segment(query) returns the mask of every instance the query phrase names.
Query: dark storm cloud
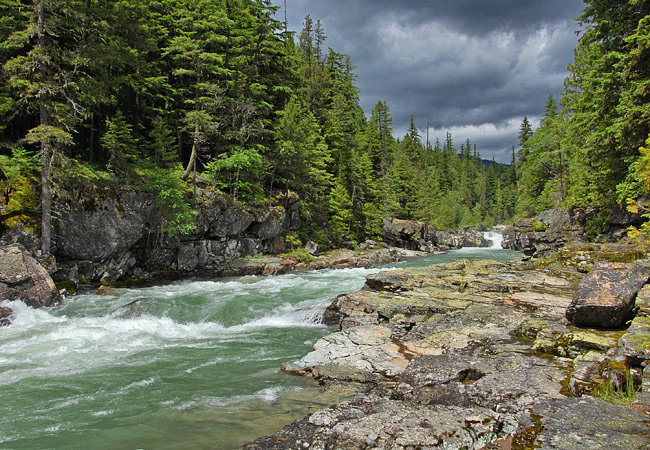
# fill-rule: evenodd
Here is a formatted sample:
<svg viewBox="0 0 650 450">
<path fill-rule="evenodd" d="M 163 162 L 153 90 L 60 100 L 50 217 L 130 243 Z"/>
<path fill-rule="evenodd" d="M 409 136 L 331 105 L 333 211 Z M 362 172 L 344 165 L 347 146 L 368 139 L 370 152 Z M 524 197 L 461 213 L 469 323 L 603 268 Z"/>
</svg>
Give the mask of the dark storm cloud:
<svg viewBox="0 0 650 450">
<path fill-rule="evenodd" d="M 450 130 L 458 143 L 469 137 L 478 147 L 483 156 L 509 162 L 511 146 L 515 144 L 519 125 L 525 114 L 534 120 L 539 116 L 548 93 L 560 94 L 577 39 L 575 32 L 579 28 L 572 19 L 580 14 L 583 3 L 579 0 L 287 0 L 287 12 L 291 30 L 300 30 L 305 14 L 321 21 L 328 37 L 326 44 L 339 52 L 349 54 L 357 68 L 362 105 L 367 114 L 378 100 L 386 100 L 392 112 L 396 135 L 402 135 L 406 128 L 410 114 L 414 114 L 418 125 L 423 131 L 429 121 L 432 135 L 443 137 Z M 282 6 L 283 0 L 274 0 L 275 4 Z"/>
</svg>

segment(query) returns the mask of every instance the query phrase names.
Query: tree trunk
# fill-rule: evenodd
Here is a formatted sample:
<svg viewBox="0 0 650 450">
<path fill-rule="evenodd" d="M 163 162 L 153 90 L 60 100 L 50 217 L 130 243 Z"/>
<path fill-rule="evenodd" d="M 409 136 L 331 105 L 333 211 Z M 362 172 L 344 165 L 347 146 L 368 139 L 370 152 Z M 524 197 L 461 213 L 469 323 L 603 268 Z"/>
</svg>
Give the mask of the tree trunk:
<svg viewBox="0 0 650 450">
<path fill-rule="evenodd" d="M 41 145 L 42 158 L 41 183 L 42 186 L 41 195 L 41 250 L 43 255 L 49 255 L 51 243 L 51 218 L 52 196 L 50 172 L 52 156 L 52 148 L 49 144 L 43 143 Z"/>
<path fill-rule="evenodd" d="M 199 128 L 198 120 L 195 124 L 195 128 L 194 133 L 192 149 L 189 162 L 182 176 L 182 179 L 185 180 L 188 178 L 193 169 L 196 170 L 196 161 L 198 148 Z"/>
<path fill-rule="evenodd" d="M 51 216 L 52 200 L 51 177 L 52 145 L 46 141 L 41 141 L 41 251 L 43 255 L 49 255 L 51 244 Z M 38 4 L 37 14 L 38 46 L 43 50 L 45 46 L 45 13 L 43 1 Z M 49 113 L 48 109 L 49 95 L 45 93 L 41 93 L 39 109 L 39 116 L 40 125 L 49 125 Z M 40 71 L 46 71 L 46 67 L 41 67 Z"/>
</svg>

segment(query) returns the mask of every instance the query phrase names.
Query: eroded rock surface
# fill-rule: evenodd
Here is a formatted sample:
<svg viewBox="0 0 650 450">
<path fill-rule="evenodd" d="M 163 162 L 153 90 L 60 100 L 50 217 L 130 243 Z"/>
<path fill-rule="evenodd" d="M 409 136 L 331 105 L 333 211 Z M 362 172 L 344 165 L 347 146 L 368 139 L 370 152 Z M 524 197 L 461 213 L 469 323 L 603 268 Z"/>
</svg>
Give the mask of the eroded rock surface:
<svg viewBox="0 0 650 450">
<path fill-rule="evenodd" d="M 613 405 L 592 397 L 573 397 L 593 392 L 594 384 L 606 381 L 613 372 L 607 364 L 640 366 L 647 361 L 637 348 L 634 358 L 617 348 L 619 340 L 632 348 L 633 339 L 621 337 L 622 332 L 572 328 L 563 316 L 576 288 L 574 283 L 539 270 L 491 261 L 459 261 L 454 263 L 369 276 L 362 291 L 339 296 L 328 309 L 328 321 L 341 329 L 315 343 L 315 351 L 297 361 L 283 365 L 285 371 L 313 377 L 326 386 L 356 385 L 361 398 L 329 407 L 287 426 L 274 436 L 262 438 L 248 445 L 247 449 L 330 448 L 387 449 L 422 448 L 648 448 L 648 417 L 644 412 Z M 633 325 L 639 333 L 643 324 Z"/>
</svg>

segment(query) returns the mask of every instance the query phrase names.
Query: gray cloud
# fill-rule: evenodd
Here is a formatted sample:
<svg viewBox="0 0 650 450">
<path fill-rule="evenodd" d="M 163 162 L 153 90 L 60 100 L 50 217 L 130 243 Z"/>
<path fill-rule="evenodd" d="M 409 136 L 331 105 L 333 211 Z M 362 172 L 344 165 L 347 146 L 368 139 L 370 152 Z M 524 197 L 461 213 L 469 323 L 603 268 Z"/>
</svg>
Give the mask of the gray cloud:
<svg viewBox="0 0 650 450">
<path fill-rule="evenodd" d="M 443 138 L 447 130 L 451 131 L 456 142 L 464 142 L 467 136 L 476 144 L 484 157 L 510 162 L 511 146 L 516 144 L 519 124 L 524 115 L 537 119 L 543 109 L 544 101 L 549 94 L 561 95 L 567 64 L 572 61 L 578 27 L 573 18 L 579 15 L 584 5 L 581 0 L 342 0 L 287 0 L 287 11 L 290 29 L 300 31 L 305 14 L 322 22 L 328 37 L 326 44 L 339 52 L 349 54 L 357 68 L 362 105 L 367 114 L 379 100 L 386 100 L 392 112 L 396 136 L 404 133 L 411 113 L 415 115 L 418 126 L 423 130 L 429 120 L 432 136 Z M 282 6 L 283 0 L 274 0 L 275 4 Z M 277 13 L 283 18 L 284 11 Z"/>
</svg>

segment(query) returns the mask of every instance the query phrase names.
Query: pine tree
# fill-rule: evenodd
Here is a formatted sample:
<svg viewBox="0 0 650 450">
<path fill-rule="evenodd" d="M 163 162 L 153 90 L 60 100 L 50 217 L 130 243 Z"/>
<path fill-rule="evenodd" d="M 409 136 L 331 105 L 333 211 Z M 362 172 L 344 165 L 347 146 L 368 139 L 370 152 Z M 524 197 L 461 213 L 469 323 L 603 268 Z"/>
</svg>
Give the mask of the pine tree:
<svg viewBox="0 0 650 450">
<path fill-rule="evenodd" d="M 568 205 L 605 206 L 617 203 L 616 189 L 625 190 L 625 181 L 633 164 L 639 157 L 639 150 L 648 135 L 647 91 L 648 77 L 648 17 L 650 13 L 650 3 L 645 1 L 601 0 L 587 0 L 584 12 L 579 19 L 586 28 L 576 49 L 574 63 L 569 66 L 571 74 L 566 83 L 567 87 L 564 103 L 570 112 L 567 143 L 570 147 L 570 171 L 571 181 L 568 194 Z"/>
<path fill-rule="evenodd" d="M 351 229 L 351 222 L 353 217 L 352 204 L 349 194 L 342 180 L 338 179 L 335 183 L 330 193 L 329 202 L 330 219 L 329 226 L 332 240 L 334 244 L 339 246 L 352 237 L 350 233 Z"/>
<path fill-rule="evenodd" d="M 6 29 L 4 47 L 10 49 L 10 54 L 3 67 L 7 75 L 6 81 L 13 98 L 12 107 L 19 108 L 23 116 L 37 110 L 36 126 L 26 130 L 25 141 L 39 147 L 41 159 L 41 252 L 49 255 L 51 242 L 52 196 L 52 162 L 56 152 L 72 142 L 72 134 L 78 122 L 81 106 L 76 99 L 76 84 L 80 71 L 69 64 L 76 59 L 78 38 L 69 26 L 76 22 L 75 7 L 77 3 L 58 0 L 39 0 L 34 2 L 33 8 L 20 8 L 13 17 L 16 27 L 10 32 Z M 9 7 L 16 6 L 10 2 Z"/>
<path fill-rule="evenodd" d="M 320 132 L 320 128 L 313 114 L 302 105 L 296 97 L 292 97 L 281 113 L 277 125 L 277 138 L 278 148 L 276 157 L 274 161 L 274 174 L 283 185 L 285 190 L 295 190 L 300 196 L 305 206 L 305 218 L 320 224 L 324 224 L 328 212 L 321 209 L 325 203 L 332 181 L 331 174 L 326 170 L 332 159 Z"/>
<path fill-rule="evenodd" d="M 131 125 L 127 123 L 122 113 L 118 112 L 113 119 L 107 121 L 107 130 L 101 140 L 103 145 L 111 155 L 108 163 L 107 168 L 123 178 L 128 171 L 139 159 L 138 145 L 137 141 L 133 135 L 133 130 Z"/>
<path fill-rule="evenodd" d="M 532 128 L 527 116 L 525 116 L 520 126 L 520 130 L 518 135 L 519 145 L 520 150 L 519 151 L 519 160 L 525 160 L 527 155 L 524 146 L 527 140 L 531 137 L 533 133 Z"/>
</svg>

